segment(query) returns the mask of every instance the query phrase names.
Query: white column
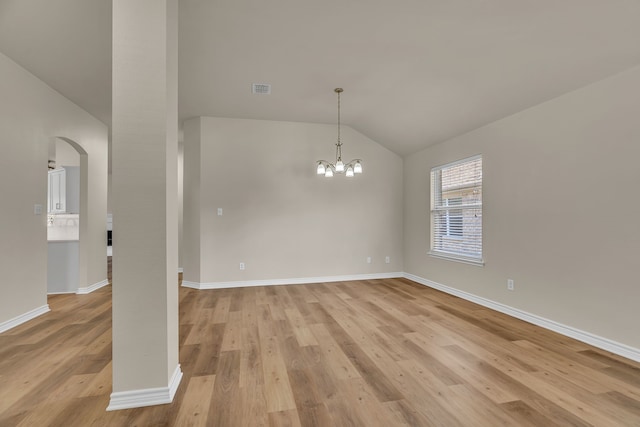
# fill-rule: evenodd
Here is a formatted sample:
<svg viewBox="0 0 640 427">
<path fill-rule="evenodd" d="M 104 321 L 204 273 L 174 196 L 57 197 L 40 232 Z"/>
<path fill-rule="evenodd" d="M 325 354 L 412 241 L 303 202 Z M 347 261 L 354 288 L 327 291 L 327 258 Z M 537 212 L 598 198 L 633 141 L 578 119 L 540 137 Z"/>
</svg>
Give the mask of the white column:
<svg viewBox="0 0 640 427">
<path fill-rule="evenodd" d="M 112 180 L 113 244 L 113 392 L 108 410 L 145 406 L 171 402 L 181 378 L 178 356 L 178 306 L 177 259 L 178 248 L 177 181 L 177 0 L 113 0 L 113 55 Z"/>
</svg>

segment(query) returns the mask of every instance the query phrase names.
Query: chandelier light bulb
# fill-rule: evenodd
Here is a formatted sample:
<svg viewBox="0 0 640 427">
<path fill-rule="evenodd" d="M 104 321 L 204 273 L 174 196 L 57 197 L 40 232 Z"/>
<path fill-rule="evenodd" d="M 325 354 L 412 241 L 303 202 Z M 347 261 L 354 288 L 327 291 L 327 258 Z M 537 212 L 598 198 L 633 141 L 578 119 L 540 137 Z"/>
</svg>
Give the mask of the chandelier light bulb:
<svg viewBox="0 0 640 427">
<path fill-rule="evenodd" d="M 322 163 L 318 163 L 317 170 L 317 174 L 320 175 L 324 175 L 326 171 L 325 168 L 325 167 Z"/>
<path fill-rule="evenodd" d="M 361 174 L 362 172 L 362 166 L 360 162 L 359 161 L 355 163 L 353 170 L 356 174 Z"/>
<path fill-rule="evenodd" d="M 338 159 L 335 166 L 336 172 L 344 172 L 344 164 L 341 159 Z"/>
<path fill-rule="evenodd" d="M 354 169 L 350 166 L 349 166 L 346 171 L 346 176 L 349 177 L 353 177 L 354 175 Z"/>
<path fill-rule="evenodd" d="M 332 167 L 328 167 L 326 168 L 325 177 L 333 177 L 333 172 L 331 168 Z"/>
</svg>

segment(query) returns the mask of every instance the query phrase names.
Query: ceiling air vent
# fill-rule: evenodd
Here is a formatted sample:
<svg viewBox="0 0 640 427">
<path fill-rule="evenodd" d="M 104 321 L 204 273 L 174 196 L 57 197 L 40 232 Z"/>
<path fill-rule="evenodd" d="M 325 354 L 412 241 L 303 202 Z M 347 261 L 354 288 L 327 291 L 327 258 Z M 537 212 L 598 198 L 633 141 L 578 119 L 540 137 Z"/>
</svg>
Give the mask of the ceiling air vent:
<svg viewBox="0 0 640 427">
<path fill-rule="evenodd" d="M 271 86 L 270 84 L 258 83 L 253 83 L 252 86 L 252 93 L 255 94 L 267 94 L 267 95 L 271 94 Z"/>
</svg>

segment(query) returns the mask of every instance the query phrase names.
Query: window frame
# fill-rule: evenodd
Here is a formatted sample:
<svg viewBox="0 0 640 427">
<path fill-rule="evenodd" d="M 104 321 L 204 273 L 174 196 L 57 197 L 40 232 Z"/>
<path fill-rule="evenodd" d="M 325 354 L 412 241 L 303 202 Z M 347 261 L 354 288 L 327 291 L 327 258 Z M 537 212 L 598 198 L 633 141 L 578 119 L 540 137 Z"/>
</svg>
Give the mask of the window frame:
<svg viewBox="0 0 640 427">
<path fill-rule="evenodd" d="M 431 198 L 430 215 L 430 248 L 428 255 L 432 257 L 470 264 L 478 266 L 484 266 L 483 239 L 484 232 L 483 228 L 482 207 L 483 169 L 482 155 L 478 154 L 473 156 L 442 165 L 437 166 L 432 168 L 430 172 L 430 194 Z M 437 173 L 447 169 L 465 163 L 476 161 L 478 158 L 481 162 L 480 196 L 479 203 L 465 204 L 462 200 L 461 204 L 449 205 L 449 200 L 457 197 L 442 198 L 442 182 L 435 182 L 443 175 Z M 443 249 L 435 249 L 437 242 L 442 243 L 443 240 L 465 242 L 464 229 L 464 224 L 460 235 L 451 234 L 450 219 L 457 217 L 450 214 L 451 208 L 462 211 L 460 217 L 464 222 L 465 212 L 472 209 L 476 210 L 480 209 L 480 252 L 478 257 L 473 256 L 460 252 L 441 250 Z M 445 233 L 437 237 L 436 223 L 438 215 L 446 221 L 445 226 Z M 437 207 L 437 200 L 441 200 L 441 204 Z"/>
</svg>

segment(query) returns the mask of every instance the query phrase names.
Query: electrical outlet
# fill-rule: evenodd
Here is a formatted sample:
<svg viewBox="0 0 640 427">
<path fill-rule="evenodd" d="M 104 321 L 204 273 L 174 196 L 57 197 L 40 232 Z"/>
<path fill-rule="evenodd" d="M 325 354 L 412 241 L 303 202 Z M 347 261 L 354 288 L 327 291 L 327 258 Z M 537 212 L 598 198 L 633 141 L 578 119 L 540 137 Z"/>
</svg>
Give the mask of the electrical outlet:
<svg viewBox="0 0 640 427">
<path fill-rule="evenodd" d="M 387 256 L 385 258 L 385 263 L 389 264 L 390 262 L 390 258 L 391 257 Z"/>
<path fill-rule="evenodd" d="M 245 264 L 244 262 L 240 262 L 239 265 L 239 269 L 241 270 L 245 270 Z"/>
<path fill-rule="evenodd" d="M 508 279 L 507 282 L 507 289 L 511 291 L 515 290 L 514 289 L 514 280 L 512 279 Z"/>
<path fill-rule="evenodd" d="M 367 263 L 370 264 L 372 263 L 372 259 L 371 257 L 367 257 L 366 260 Z"/>
<path fill-rule="evenodd" d="M 221 208 L 217 208 L 217 214 L 218 216 L 222 216 L 223 214 L 223 209 Z"/>
</svg>

